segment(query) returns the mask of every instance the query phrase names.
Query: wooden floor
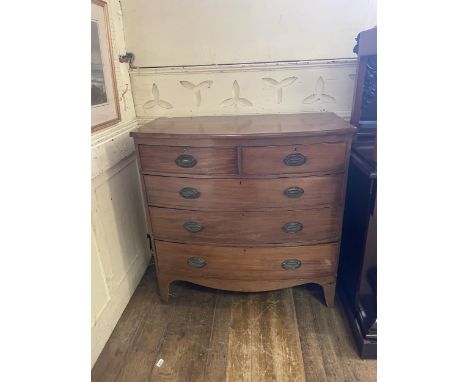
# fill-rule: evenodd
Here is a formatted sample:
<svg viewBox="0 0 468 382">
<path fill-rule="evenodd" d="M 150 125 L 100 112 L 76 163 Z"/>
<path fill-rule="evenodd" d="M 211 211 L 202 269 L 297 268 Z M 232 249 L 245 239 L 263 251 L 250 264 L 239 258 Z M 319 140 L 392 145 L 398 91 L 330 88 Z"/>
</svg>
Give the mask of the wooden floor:
<svg viewBox="0 0 468 382">
<path fill-rule="evenodd" d="M 166 304 L 161 303 L 158 296 L 153 264 L 148 269 L 125 310 L 115 329 L 92 370 L 92 381 L 98 382 L 111 381 L 211 381 L 215 382 L 230 381 L 272 382 L 301 381 L 376 381 L 376 361 L 359 359 L 340 302 L 336 301 L 335 308 L 324 307 L 321 288 L 314 285 L 296 287 L 278 291 L 258 293 L 240 293 L 219 291 L 181 282 L 173 283 L 170 302 Z M 154 365 L 159 359 L 165 360 L 160 368 Z"/>
</svg>

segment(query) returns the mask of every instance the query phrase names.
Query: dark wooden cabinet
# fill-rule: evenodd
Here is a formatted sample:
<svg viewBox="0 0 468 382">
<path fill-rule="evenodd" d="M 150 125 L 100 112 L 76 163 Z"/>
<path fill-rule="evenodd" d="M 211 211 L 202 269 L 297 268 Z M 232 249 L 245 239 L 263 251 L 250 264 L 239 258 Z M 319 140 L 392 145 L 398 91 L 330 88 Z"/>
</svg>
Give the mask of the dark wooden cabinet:
<svg viewBox="0 0 468 382">
<path fill-rule="evenodd" d="M 356 129 L 333 113 L 315 114 L 269 115 L 227 117 L 160 118 L 130 133 L 135 141 L 147 206 L 146 210 L 151 239 L 155 244 L 155 261 L 161 298 L 168 300 L 171 281 L 182 280 L 220 289 L 249 292 L 272 290 L 308 283 L 317 283 L 323 287 L 326 304 L 332 306 L 334 300 L 347 172 L 352 138 Z"/>
<path fill-rule="evenodd" d="M 377 176 L 375 167 L 371 160 L 365 158 L 358 149 L 353 149 L 350 160 L 349 173 L 343 226 L 338 284 L 350 324 L 355 336 L 360 355 L 364 358 L 376 358 L 377 350 L 377 245 L 376 241 L 377 225 L 377 209 L 376 205 L 377 193 Z"/>
<path fill-rule="evenodd" d="M 340 261 L 338 276 L 338 286 L 349 322 L 353 332 L 362 358 L 377 358 L 377 352 L 377 206 L 377 162 L 376 154 L 377 114 L 376 110 L 377 100 L 377 62 L 376 39 L 377 28 L 359 33 L 358 44 L 355 50 L 358 54 L 358 63 L 352 121 L 357 128 L 357 133 L 352 145 L 343 224 Z"/>
</svg>

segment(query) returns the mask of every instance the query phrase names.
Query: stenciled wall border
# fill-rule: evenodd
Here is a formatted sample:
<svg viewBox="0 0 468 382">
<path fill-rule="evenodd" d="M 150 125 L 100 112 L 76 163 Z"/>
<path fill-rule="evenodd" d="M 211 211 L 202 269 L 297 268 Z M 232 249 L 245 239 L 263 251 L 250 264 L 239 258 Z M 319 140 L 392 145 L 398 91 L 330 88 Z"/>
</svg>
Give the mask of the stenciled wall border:
<svg viewBox="0 0 468 382">
<path fill-rule="evenodd" d="M 356 59 L 341 59 L 339 60 L 324 60 L 247 64 L 215 65 L 184 67 L 139 68 L 131 70 L 130 75 L 136 114 L 140 121 L 162 117 L 213 115 L 261 114 L 274 113 L 323 112 L 334 112 L 343 118 L 350 119 L 356 64 Z"/>
</svg>

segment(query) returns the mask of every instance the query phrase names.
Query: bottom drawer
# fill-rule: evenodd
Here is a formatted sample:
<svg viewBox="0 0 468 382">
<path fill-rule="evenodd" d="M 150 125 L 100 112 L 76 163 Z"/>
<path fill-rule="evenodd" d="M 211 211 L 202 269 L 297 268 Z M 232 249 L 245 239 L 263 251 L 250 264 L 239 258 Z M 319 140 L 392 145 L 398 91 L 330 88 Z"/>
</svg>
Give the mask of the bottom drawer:
<svg viewBox="0 0 468 382">
<path fill-rule="evenodd" d="M 261 281 L 276 280 L 321 278 L 335 275 L 338 261 L 338 243 L 325 244 L 306 246 L 284 247 L 233 247 L 183 244 L 160 241 L 156 241 L 156 247 L 159 273 L 174 276 L 173 279 L 196 278 L 231 280 Z"/>
</svg>

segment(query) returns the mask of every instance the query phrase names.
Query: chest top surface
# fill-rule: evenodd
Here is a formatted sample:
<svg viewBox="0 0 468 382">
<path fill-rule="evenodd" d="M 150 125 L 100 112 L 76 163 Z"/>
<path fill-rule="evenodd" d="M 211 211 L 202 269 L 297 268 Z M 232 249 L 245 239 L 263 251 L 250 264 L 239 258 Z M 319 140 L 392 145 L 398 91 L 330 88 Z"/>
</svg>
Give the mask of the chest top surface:
<svg viewBox="0 0 468 382">
<path fill-rule="evenodd" d="M 305 113 L 301 114 L 279 114 L 257 115 L 227 116 L 184 117 L 166 118 L 159 118 L 152 121 L 131 132 L 131 136 L 137 138 L 176 138 L 180 137 L 211 138 L 268 137 L 301 136 L 352 134 L 356 129 L 347 122 L 333 113 Z"/>
</svg>

